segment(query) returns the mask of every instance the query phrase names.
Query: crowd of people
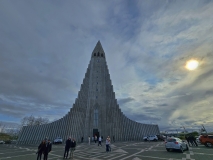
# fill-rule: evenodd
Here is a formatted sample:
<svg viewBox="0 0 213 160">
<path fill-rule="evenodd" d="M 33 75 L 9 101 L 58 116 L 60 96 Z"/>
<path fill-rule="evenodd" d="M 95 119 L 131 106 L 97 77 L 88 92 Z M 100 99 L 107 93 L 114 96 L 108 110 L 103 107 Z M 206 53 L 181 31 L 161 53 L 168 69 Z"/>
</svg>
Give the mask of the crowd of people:
<svg viewBox="0 0 213 160">
<path fill-rule="evenodd" d="M 41 160 L 43 154 L 43 160 L 47 160 L 48 159 L 48 155 L 52 150 L 52 142 L 51 144 L 50 139 L 45 139 L 39 144 L 38 149 L 37 153 L 36 151 L 37 156 L 37 160 Z M 68 158 L 73 159 L 74 152 L 76 147 L 76 142 L 74 138 L 69 137 L 66 141 L 65 146 L 64 154 L 63 157 L 64 159 L 70 157 Z M 103 136 L 101 136 L 97 137 L 96 134 L 93 138 L 94 142 L 96 143 L 98 140 L 98 146 L 102 146 L 103 138 Z M 106 152 L 111 152 L 111 140 L 109 136 L 106 139 Z M 91 140 L 89 135 L 88 139 L 88 143 L 89 145 L 91 144 L 90 142 Z M 113 142 L 115 142 L 115 138 L 113 135 Z M 81 142 L 83 142 L 83 136 L 81 139 Z M 70 151 L 70 156 L 69 154 Z"/>
</svg>

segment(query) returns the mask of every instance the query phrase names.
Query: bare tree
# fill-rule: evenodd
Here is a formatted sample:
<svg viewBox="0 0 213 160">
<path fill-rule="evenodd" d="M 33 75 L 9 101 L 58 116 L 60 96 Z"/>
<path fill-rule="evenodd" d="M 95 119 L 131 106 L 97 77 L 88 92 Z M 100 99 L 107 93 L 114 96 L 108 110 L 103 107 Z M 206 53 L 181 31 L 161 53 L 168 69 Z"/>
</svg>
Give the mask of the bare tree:
<svg viewBox="0 0 213 160">
<path fill-rule="evenodd" d="M 0 122 L 0 133 L 4 133 L 5 131 L 5 124 L 2 123 L 4 122 Z"/>
<path fill-rule="evenodd" d="M 29 116 L 27 116 L 23 118 L 22 117 L 21 124 L 23 126 L 27 126 L 40 125 L 49 123 L 49 119 L 48 118 L 44 118 L 40 117 L 37 118 L 32 115 L 28 117 Z"/>
</svg>

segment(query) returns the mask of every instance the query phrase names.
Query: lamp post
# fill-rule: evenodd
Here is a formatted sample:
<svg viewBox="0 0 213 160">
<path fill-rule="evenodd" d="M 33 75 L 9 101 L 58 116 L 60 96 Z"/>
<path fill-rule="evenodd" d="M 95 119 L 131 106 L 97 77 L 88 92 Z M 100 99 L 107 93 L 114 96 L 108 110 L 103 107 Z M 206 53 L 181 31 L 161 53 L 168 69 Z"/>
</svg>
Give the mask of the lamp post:
<svg viewBox="0 0 213 160">
<path fill-rule="evenodd" d="M 184 129 L 184 133 L 186 133 L 185 127 L 183 126 L 179 128 L 183 128 Z"/>
</svg>

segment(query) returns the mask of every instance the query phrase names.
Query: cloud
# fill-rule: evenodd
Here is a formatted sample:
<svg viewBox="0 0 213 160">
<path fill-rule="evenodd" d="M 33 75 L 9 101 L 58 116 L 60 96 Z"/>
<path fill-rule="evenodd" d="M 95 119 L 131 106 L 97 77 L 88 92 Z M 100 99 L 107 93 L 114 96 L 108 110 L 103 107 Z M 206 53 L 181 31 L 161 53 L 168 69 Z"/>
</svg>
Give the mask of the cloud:
<svg viewBox="0 0 213 160">
<path fill-rule="evenodd" d="M 0 8 L 0 53 L 0 97 L 1 113 L 18 119 L 25 115 L 31 114 L 33 109 L 35 115 L 41 115 L 52 119 L 59 118 L 68 112 L 74 102 L 82 83 L 95 44 L 100 39 L 105 52 L 110 75 L 118 103 L 121 109 L 129 118 L 145 123 L 158 123 L 161 128 L 178 128 L 182 125 L 193 123 L 198 126 L 203 123 L 208 127 L 212 122 L 212 114 L 206 111 L 210 109 L 212 102 L 211 97 L 213 89 L 211 83 L 213 79 L 212 72 L 213 55 L 212 38 L 212 11 L 213 3 L 209 1 L 188 1 L 184 2 L 166 1 L 142 1 L 126 2 L 120 1 L 92 1 L 88 2 L 78 1 L 63 1 L 45 2 L 41 1 L 22 3 L 23 2 L 0 1 Z M 184 68 L 186 61 L 195 58 L 200 62 L 197 70 L 189 71 Z M 13 111 L 19 109 L 17 114 Z"/>
</svg>

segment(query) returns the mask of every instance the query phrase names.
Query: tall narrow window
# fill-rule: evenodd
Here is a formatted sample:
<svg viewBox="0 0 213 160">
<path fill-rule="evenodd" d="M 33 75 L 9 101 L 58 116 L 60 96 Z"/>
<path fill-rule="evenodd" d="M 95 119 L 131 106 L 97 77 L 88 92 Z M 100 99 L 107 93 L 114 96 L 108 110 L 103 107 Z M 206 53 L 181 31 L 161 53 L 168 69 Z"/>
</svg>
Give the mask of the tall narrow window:
<svg viewBox="0 0 213 160">
<path fill-rule="evenodd" d="M 99 51 L 97 56 L 101 56 L 100 55 Z"/>
<path fill-rule="evenodd" d="M 94 126 L 97 127 L 98 127 L 98 110 L 96 108 L 94 111 Z"/>
<path fill-rule="evenodd" d="M 96 53 L 94 53 L 94 56 L 96 56 Z"/>
</svg>

